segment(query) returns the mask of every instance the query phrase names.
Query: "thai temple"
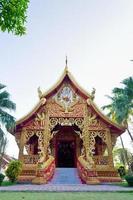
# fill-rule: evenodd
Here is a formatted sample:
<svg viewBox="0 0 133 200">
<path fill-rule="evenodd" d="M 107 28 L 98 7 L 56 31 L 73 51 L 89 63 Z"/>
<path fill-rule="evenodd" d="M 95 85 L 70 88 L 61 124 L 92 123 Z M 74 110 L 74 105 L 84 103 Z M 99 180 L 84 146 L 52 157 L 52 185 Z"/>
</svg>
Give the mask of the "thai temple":
<svg viewBox="0 0 133 200">
<path fill-rule="evenodd" d="M 19 148 L 19 160 L 21 160 L 23 164 L 22 172 L 18 178 L 18 181 L 23 183 L 26 182 L 38 184 L 57 183 L 61 183 L 58 177 L 64 176 L 65 181 L 72 184 L 74 179 L 83 184 L 98 184 L 104 182 L 117 182 L 122 180 L 114 167 L 112 151 L 117 139 L 125 130 L 125 128 L 113 122 L 99 110 L 94 102 L 95 90 L 90 94 L 83 89 L 75 80 L 69 71 L 66 62 L 66 66 L 62 75 L 56 84 L 51 89 L 44 93 L 38 88 L 39 103 L 28 114 L 16 122 L 16 128 L 15 133 L 13 133 Z M 67 172 L 69 175 L 67 178 Z"/>
</svg>

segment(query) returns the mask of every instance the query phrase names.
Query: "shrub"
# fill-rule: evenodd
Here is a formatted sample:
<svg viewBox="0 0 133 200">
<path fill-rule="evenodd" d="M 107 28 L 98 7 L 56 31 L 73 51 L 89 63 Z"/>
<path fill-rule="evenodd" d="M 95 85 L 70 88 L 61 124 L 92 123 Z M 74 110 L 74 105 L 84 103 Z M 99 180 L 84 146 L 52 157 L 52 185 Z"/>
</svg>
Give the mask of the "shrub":
<svg viewBox="0 0 133 200">
<path fill-rule="evenodd" d="M 133 175 L 127 175 L 126 174 L 125 179 L 127 182 L 129 186 L 133 186 Z"/>
<path fill-rule="evenodd" d="M 0 173 L 0 185 L 1 185 L 5 177 L 4 175 Z"/>
<path fill-rule="evenodd" d="M 122 177 L 126 175 L 126 171 L 124 166 L 120 166 L 117 170 L 121 178 Z"/>
<path fill-rule="evenodd" d="M 7 176 L 11 182 L 15 182 L 17 179 L 22 170 L 22 163 L 19 161 L 11 161 L 9 164 L 8 169 L 7 167 L 6 174 Z"/>
</svg>

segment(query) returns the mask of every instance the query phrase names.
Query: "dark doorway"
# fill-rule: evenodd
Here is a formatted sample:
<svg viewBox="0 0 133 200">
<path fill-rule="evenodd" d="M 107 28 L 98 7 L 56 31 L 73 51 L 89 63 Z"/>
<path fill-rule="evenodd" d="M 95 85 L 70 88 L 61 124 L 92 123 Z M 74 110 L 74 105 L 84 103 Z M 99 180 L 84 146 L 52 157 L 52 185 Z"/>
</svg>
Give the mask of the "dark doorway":
<svg viewBox="0 0 133 200">
<path fill-rule="evenodd" d="M 63 167 L 61 168 L 65 167 L 64 168 L 66 167 L 70 168 L 75 167 L 75 142 L 73 141 L 58 141 L 57 144 L 57 167 Z"/>
</svg>

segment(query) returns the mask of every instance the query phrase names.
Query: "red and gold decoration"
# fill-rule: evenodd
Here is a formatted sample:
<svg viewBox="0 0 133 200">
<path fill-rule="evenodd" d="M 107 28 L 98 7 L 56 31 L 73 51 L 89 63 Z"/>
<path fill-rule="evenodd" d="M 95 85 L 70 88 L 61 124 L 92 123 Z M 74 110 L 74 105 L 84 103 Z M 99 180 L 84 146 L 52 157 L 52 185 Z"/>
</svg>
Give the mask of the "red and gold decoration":
<svg viewBox="0 0 133 200">
<path fill-rule="evenodd" d="M 54 87 L 47 92 L 43 94 L 38 87 L 39 102 L 35 108 L 27 115 L 18 121 L 17 120 L 16 131 L 14 135 L 19 148 L 19 158 L 23 163 L 23 167 L 22 174 L 19 176 L 18 181 L 23 182 L 30 182 L 40 184 L 48 183 L 53 176 L 56 167 L 65 165 L 63 159 L 59 159 L 60 156 L 66 154 L 68 148 L 72 155 L 69 155 L 68 163 L 77 168 L 79 175 L 84 184 L 97 184 L 101 182 L 106 182 L 119 181 L 121 180 L 116 171 L 113 162 L 112 151 L 118 136 L 123 133 L 125 129 L 109 120 L 97 107 L 94 102 L 95 93 L 95 89 L 93 89 L 92 94 L 89 94 L 79 86 L 72 76 L 67 67 L 66 67 L 63 74 L 60 79 L 55 85 Z M 73 158 L 75 162 L 71 162 Z M 62 148 L 62 151 L 59 149 Z"/>
</svg>

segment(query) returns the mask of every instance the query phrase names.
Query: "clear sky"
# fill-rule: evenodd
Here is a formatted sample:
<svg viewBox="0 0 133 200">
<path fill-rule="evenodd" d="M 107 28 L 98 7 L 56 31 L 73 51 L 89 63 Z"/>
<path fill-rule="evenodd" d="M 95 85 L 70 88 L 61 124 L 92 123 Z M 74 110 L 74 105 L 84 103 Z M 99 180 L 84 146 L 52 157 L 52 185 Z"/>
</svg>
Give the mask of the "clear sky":
<svg viewBox="0 0 133 200">
<path fill-rule="evenodd" d="M 17 119 L 28 113 L 38 101 L 37 91 L 38 85 L 44 91 L 53 85 L 60 76 L 65 67 L 65 56 L 68 55 L 68 63 L 69 69 L 81 86 L 91 92 L 92 88 L 96 87 L 96 94 L 95 103 L 100 107 L 110 102 L 105 96 L 106 94 L 110 95 L 113 88 L 120 85 L 119 83 L 125 78 L 130 77 L 133 73 L 133 62 L 129 62 L 133 57 L 133 0 L 59 0 L 38 0 L 36 1 L 31 1 L 29 7 L 27 21 L 27 34 L 21 37 L 17 37 L 11 34 L 4 33 L 0 33 L 0 82 L 7 85 L 8 90 L 12 95 L 12 99 L 17 103 L 17 109 L 15 115 Z M 13 138 L 8 134 L 9 141 L 7 151 L 11 155 L 17 155 L 17 148 Z M 123 136 L 126 145 L 128 145 L 130 140 L 128 136 L 126 137 Z"/>
</svg>

